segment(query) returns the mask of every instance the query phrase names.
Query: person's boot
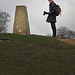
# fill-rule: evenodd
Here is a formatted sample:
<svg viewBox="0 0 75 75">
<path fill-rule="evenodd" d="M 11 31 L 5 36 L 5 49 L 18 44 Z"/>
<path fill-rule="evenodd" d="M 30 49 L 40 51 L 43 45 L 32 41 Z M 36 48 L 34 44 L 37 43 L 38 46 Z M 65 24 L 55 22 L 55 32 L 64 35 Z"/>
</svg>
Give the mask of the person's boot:
<svg viewBox="0 0 75 75">
<path fill-rule="evenodd" d="M 56 38 L 56 36 L 54 35 L 51 37 Z"/>
</svg>

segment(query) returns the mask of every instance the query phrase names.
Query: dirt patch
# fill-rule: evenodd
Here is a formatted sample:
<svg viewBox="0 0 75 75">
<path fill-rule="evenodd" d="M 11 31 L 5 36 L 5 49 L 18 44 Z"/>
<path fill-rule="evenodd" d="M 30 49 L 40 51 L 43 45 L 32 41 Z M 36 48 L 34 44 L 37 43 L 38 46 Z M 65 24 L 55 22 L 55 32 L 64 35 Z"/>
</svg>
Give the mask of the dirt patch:
<svg viewBox="0 0 75 75">
<path fill-rule="evenodd" d="M 0 42 L 4 42 L 8 41 L 9 42 L 11 40 L 7 39 L 0 39 Z"/>
<path fill-rule="evenodd" d="M 75 39 L 57 39 L 63 42 L 69 43 L 70 44 L 74 44 L 75 46 Z"/>
</svg>

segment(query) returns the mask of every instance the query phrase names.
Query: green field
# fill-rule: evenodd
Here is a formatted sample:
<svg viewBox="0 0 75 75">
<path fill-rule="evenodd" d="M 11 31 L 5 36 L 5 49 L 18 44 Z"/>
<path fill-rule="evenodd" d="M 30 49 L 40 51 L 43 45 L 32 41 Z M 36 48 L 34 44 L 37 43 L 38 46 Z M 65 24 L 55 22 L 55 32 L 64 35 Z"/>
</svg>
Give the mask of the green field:
<svg viewBox="0 0 75 75">
<path fill-rule="evenodd" d="M 29 35 L 25 35 L 9 34 L 0 34 L 0 75 L 75 75 L 75 46 L 73 45 L 67 44 L 59 41 L 50 37 L 45 36 Z"/>
</svg>

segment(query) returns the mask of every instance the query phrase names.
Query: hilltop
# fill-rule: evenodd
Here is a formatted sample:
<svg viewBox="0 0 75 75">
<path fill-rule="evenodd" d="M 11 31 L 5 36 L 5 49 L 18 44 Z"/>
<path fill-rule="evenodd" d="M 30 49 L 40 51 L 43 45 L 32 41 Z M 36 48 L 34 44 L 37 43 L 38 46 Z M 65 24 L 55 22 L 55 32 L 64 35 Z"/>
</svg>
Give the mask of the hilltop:
<svg viewBox="0 0 75 75">
<path fill-rule="evenodd" d="M 0 75 L 75 75 L 75 45 L 68 44 L 52 38 L 50 37 L 43 36 L 31 35 L 26 35 L 10 34 L 0 34 Z"/>
</svg>

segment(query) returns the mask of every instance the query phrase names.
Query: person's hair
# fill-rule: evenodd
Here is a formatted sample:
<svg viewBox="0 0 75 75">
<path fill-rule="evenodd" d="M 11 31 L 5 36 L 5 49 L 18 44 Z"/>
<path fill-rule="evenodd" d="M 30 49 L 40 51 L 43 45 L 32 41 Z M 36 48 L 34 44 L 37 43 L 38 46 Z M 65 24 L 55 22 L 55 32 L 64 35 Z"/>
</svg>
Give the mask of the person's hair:
<svg viewBox="0 0 75 75">
<path fill-rule="evenodd" d="M 47 0 L 50 1 L 54 1 L 52 0 Z"/>
</svg>

